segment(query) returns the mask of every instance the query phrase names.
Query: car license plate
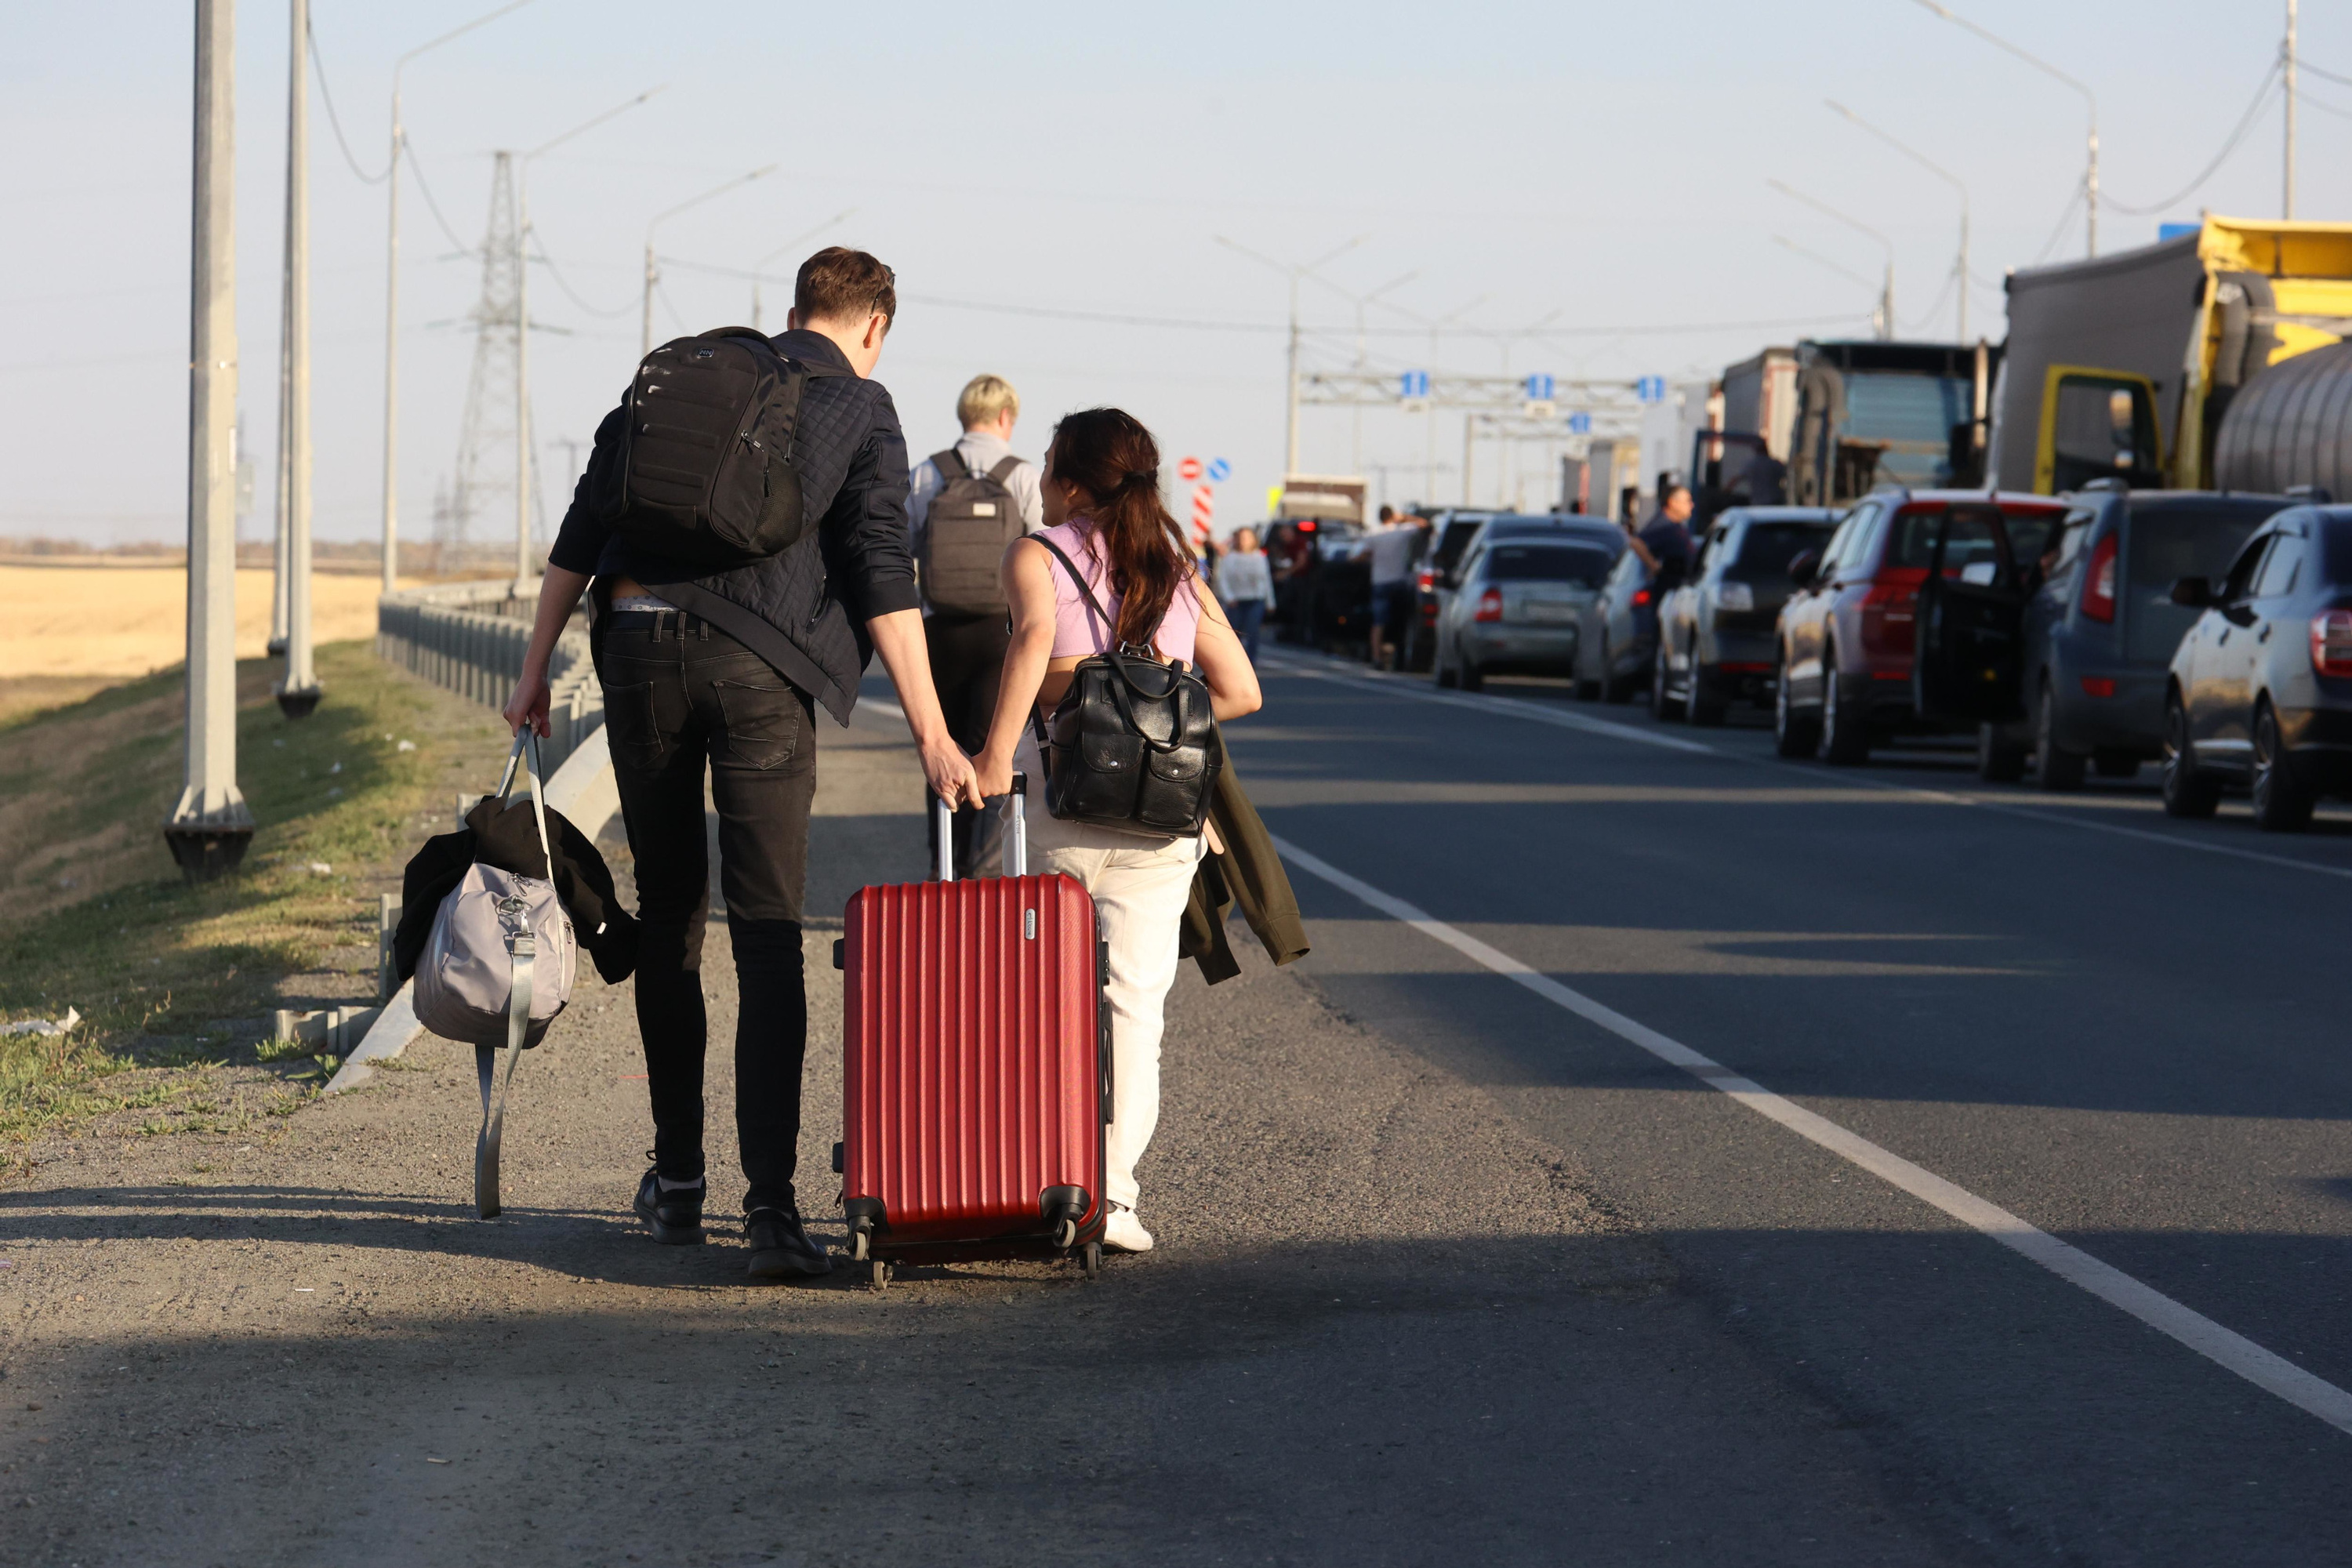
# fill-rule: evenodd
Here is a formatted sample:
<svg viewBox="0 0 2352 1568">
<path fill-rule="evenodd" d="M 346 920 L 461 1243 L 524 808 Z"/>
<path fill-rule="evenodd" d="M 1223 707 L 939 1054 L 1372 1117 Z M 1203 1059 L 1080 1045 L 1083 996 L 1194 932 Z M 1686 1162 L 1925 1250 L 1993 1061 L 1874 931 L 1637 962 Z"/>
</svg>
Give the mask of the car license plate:
<svg viewBox="0 0 2352 1568">
<path fill-rule="evenodd" d="M 1564 624 L 1575 620 L 1578 607 L 1571 603 L 1535 600 L 1524 601 L 1520 606 L 1520 618 L 1528 622 L 1546 624 Z"/>
</svg>

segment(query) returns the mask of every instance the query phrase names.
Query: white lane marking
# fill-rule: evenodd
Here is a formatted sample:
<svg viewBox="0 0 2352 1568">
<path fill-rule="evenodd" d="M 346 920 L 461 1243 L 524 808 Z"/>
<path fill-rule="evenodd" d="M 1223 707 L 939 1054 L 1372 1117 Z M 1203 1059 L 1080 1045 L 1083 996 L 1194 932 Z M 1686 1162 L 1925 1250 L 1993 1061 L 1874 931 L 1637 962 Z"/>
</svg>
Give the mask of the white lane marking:
<svg viewBox="0 0 2352 1568">
<path fill-rule="evenodd" d="M 1735 1072 L 1718 1062 L 1534 970 L 1523 962 L 1339 869 L 1278 836 L 1272 842 L 1290 862 L 1494 972 L 1698 1079 L 1750 1109 L 1999 1242 L 2241 1377 L 2339 1429 L 2352 1434 L 2352 1394 L 1986 1200 Z"/>
<path fill-rule="evenodd" d="M 1851 787 L 1876 789 L 1933 802 L 2342 879 L 2352 879 L 2352 868 L 2081 818 L 1849 773 L 1833 773 L 1780 758 L 1762 758 L 1547 707 L 1526 700 L 1439 692 L 1384 672 L 1341 673 L 1315 668 L 1294 656 L 1262 659 L 1262 665 L 1282 672 L 1427 702 L 1470 708 L 1689 752 L 1697 752 L 1830 780 Z"/>
<path fill-rule="evenodd" d="M 1276 671 L 1389 694 L 1403 695 L 1422 701 L 1487 711 L 1675 751 L 1704 754 L 1719 754 L 1717 748 L 1700 742 L 1517 699 L 1426 689 L 1389 676 L 1371 678 L 1323 669 L 1292 658 L 1262 658 L 1261 664 Z"/>
</svg>

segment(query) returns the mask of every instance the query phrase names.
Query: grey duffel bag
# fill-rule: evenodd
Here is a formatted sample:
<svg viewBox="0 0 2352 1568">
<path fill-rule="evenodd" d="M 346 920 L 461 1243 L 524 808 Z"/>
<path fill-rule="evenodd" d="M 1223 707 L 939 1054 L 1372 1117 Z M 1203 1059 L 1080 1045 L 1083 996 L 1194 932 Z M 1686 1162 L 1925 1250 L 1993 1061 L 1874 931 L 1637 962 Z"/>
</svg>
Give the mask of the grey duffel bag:
<svg viewBox="0 0 2352 1568">
<path fill-rule="evenodd" d="M 504 1104 L 520 1053 L 538 1043 L 568 1001 L 576 976 L 577 945 L 572 924 L 550 879 L 520 875 L 477 862 L 442 901 L 414 975 L 413 1006 L 419 1023 L 436 1035 L 475 1046 L 484 1114 L 477 1152 L 477 1208 L 484 1219 L 499 1214 L 499 1169 Z M 528 751 L 527 778 L 545 866 L 550 864 L 537 737 L 527 726 L 518 736 L 495 796 L 505 799 Z M 497 1073 L 497 1050 L 503 1044 L 509 1055 L 503 1075 Z"/>
</svg>

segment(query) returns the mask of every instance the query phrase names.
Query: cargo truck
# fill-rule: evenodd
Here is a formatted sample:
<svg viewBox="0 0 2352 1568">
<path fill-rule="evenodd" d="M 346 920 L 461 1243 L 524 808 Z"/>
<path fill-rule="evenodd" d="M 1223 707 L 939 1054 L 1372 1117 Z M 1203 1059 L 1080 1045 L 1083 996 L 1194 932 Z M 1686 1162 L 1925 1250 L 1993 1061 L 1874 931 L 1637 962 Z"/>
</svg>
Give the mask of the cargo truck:
<svg viewBox="0 0 2352 1568">
<path fill-rule="evenodd" d="M 2119 479 L 2131 488 L 2283 491 L 2315 485 L 2342 494 L 2352 438 L 2352 352 L 2341 342 L 2352 330 L 2352 225 L 2207 216 L 2189 232 L 2126 252 L 2011 273 L 2007 280 L 2009 332 L 1994 393 L 1989 468 L 2000 489 L 2056 494 L 2079 489 L 2095 478 Z"/>
</svg>

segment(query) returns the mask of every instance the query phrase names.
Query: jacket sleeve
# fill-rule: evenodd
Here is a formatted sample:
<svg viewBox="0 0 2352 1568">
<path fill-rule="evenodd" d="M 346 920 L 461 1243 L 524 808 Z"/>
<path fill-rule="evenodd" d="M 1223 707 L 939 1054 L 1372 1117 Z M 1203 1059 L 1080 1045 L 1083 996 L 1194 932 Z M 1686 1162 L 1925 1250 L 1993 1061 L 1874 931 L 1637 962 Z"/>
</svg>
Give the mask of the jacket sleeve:
<svg viewBox="0 0 2352 1568">
<path fill-rule="evenodd" d="M 838 576 L 837 595 L 859 621 L 920 606 L 908 529 L 908 467 L 903 433 L 888 394 L 877 387 L 876 413 L 824 521 L 829 568 Z"/>
<path fill-rule="evenodd" d="M 600 480 L 617 458 L 617 447 L 625 409 L 618 405 L 598 425 L 590 458 L 581 476 L 547 560 L 552 565 L 584 575 L 595 575 L 609 535 L 609 529 L 593 518 L 587 500 L 593 482 Z"/>
</svg>

